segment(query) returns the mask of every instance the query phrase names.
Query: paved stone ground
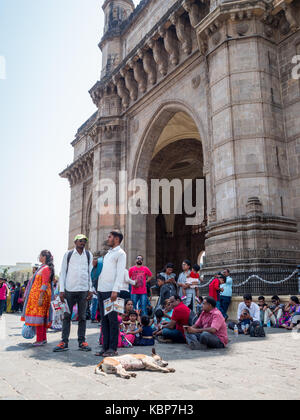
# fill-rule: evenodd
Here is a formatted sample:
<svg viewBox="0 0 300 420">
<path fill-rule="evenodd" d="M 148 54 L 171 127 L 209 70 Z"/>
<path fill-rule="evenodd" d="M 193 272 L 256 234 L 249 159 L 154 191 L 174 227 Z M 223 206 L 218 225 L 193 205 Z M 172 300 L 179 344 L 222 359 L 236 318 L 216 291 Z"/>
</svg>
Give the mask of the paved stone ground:
<svg viewBox="0 0 300 420">
<path fill-rule="evenodd" d="M 48 345 L 40 349 L 33 348 L 22 338 L 20 317 L 15 315 L 5 315 L 0 322 L 0 400 L 23 399 L 101 399 L 105 400 L 126 399 L 161 399 L 172 400 L 197 399 L 300 399 L 300 334 L 269 329 L 265 339 L 256 339 L 248 337 L 235 337 L 230 333 L 230 344 L 227 350 L 197 351 L 192 352 L 184 345 L 176 345 L 156 344 L 157 351 L 177 372 L 169 375 L 144 371 L 138 372 L 137 379 L 125 380 L 113 376 L 105 377 L 94 375 L 94 369 L 99 360 L 91 353 L 82 353 L 77 350 L 77 324 L 73 325 L 69 352 L 61 354 L 52 353 L 52 347 L 60 340 L 60 334 L 50 332 Z M 98 327 L 88 323 L 88 341 L 93 347 L 93 351 L 97 350 Z M 150 354 L 151 348 L 144 348 L 143 352 Z M 123 354 L 128 351 L 124 349 L 119 352 Z M 140 352 L 136 348 L 132 352 Z"/>
</svg>

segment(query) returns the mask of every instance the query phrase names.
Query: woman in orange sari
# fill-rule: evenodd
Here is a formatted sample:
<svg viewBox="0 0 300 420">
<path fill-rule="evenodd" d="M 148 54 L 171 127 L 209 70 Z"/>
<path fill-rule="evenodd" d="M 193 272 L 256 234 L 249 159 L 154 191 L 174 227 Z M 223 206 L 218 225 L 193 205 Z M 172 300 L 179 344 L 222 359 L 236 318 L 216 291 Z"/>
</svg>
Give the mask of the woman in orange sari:
<svg viewBox="0 0 300 420">
<path fill-rule="evenodd" d="M 25 322 L 26 325 L 36 327 L 37 340 L 34 346 L 38 347 L 47 344 L 47 329 L 51 327 L 51 315 L 50 311 L 51 307 L 52 287 L 52 282 L 54 278 L 54 272 L 53 257 L 50 251 L 41 251 L 39 259 L 42 265 L 37 271 L 30 281 L 25 294 L 25 300 L 21 320 Z"/>
</svg>

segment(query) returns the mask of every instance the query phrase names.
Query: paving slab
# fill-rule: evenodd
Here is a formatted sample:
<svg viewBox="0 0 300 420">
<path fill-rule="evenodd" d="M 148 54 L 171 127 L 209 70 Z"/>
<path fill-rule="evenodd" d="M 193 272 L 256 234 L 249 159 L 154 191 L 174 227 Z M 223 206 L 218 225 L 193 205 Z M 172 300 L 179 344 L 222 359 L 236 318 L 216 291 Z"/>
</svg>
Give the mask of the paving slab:
<svg viewBox="0 0 300 420">
<path fill-rule="evenodd" d="M 300 399 L 300 335 L 282 330 L 268 329 L 266 338 L 251 338 L 247 336 L 236 337 L 229 331 L 230 343 L 226 350 L 191 351 L 185 344 L 156 344 L 156 351 L 177 371 L 172 374 L 166 374 L 142 371 L 138 373 L 136 379 L 125 380 L 111 375 L 107 377 L 95 375 L 94 368 L 101 360 L 93 355 L 98 350 L 99 326 L 88 322 L 87 335 L 88 342 L 94 348 L 92 353 L 84 353 L 77 350 L 77 323 L 72 324 L 70 347 L 70 351 L 62 354 L 53 353 L 53 348 L 60 340 L 60 333 L 48 333 L 48 346 L 40 348 L 33 348 L 30 343 L 21 337 L 22 322 L 19 315 L 5 314 L 0 322 L 0 400 L 68 400 L 85 400 L 89 399 L 100 400 L 144 400 L 172 400 L 257 399 L 282 399 L 287 400 Z M 134 348 L 129 352 L 151 354 L 151 348 Z M 120 354 L 127 354 L 129 349 L 120 349 Z"/>
</svg>

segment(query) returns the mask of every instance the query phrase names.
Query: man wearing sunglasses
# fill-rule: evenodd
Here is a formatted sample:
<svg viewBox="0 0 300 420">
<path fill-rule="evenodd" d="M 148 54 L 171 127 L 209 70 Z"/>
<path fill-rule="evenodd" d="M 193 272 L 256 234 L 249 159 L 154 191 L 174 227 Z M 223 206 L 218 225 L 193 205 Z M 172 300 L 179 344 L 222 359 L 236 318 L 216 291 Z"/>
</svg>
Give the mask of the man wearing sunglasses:
<svg viewBox="0 0 300 420">
<path fill-rule="evenodd" d="M 143 265 L 143 256 L 138 255 L 136 259 L 136 265 L 130 268 L 129 275 L 130 279 L 136 282 L 136 286 L 132 286 L 131 294 L 135 309 L 138 309 L 138 304 L 143 316 L 147 316 L 147 283 L 151 280 L 152 274 L 148 267 Z"/>
</svg>

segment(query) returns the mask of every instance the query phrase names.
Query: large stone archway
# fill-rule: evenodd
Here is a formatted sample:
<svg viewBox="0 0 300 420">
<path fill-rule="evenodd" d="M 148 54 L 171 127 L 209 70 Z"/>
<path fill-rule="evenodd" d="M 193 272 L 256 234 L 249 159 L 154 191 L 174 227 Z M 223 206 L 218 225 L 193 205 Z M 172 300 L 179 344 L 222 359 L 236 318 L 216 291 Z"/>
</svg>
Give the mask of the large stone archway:
<svg viewBox="0 0 300 420">
<path fill-rule="evenodd" d="M 189 158 L 181 159 L 181 154 L 187 154 L 187 150 L 177 151 L 176 162 L 170 158 L 182 141 L 195 142 L 193 150 L 202 150 L 201 176 L 205 177 L 207 218 L 205 241 L 204 273 L 210 275 L 226 266 L 236 275 L 242 272 L 270 273 L 268 278 L 273 279 L 273 270 L 285 269 L 288 273 L 295 268 L 300 256 L 299 163 L 299 98 L 296 81 L 287 84 L 286 75 L 292 71 L 292 58 L 299 48 L 299 31 L 296 24 L 300 18 L 299 0 L 279 4 L 271 1 L 268 5 L 254 1 L 230 2 L 225 1 L 204 3 L 198 0 L 147 0 L 134 10 L 127 20 L 126 13 L 119 14 L 125 18 L 107 25 L 100 46 L 103 52 L 102 78 L 89 90 L 97 110 L 79 129 L 72 144 L 74 148 L 74 162 L 60 174 L 69 179 L 71 187 L 70 246 L 75 233 L 84 230 L 87 211 L 87 186 L 92 194 L 90 241 L 91 249 L 99 250 L 108 232 L 116 228 L 125 232 L 124 247 L 128 254 L 128 265 L 134 263 L 137 252 L 144 254 L 151 269 L 155 271 L 159 234 L 162 242 L 161 261 L 168 259 L 166 235 L 172 234 L 175 243 L 186 243 L 181 252 L 194 259 L 192 248 L 179 216 L 148 218 L 144 214 L 132 215 L 119 212 L 122 202 L 119 192 L 126 188 L 119 178 L 120 171 L 126 172 L 129 180 L 139 178 L 147 182 L 151 176 L 165 176 L 169 178 L 187 169 L 185 176 L 191 177 L 193 163 Z M 116 213 L 99 217 L 97 212 L 98 184 L 102 179 L 111 179 L 116 185 Z M 108 24 L 111 18 L 109 4 L 125 12 L 123 0 L 106 0 L 104 10 Z M 198 245 L 198 257 L 204 251 Z M 163 156 L 164 163 L 160 166 L 159 156 Z"/>
<path fill-rule="evenodd" d="M 141 142 L 140 148 L 137 152 L 137 158 L 134 172 L 137 178 L 147 180 L 149 189 L 151 191 L 151 180 L 167 179 L 171 182 L 178 179 L 183 183 L 185 179 L 193 180 L 193 193 L 195 197 L 195 179 L 205 179 L 204 168 L 204 158 L 203 143 L 197 126 L 194 120 L 182 105 L 167 104 L 156 115 Z M 185 222 L 187 216 L 183 208 L 182 214 L 174 214 L 174 208 L 171 214 L 147 215 L 132 215 L 128 224 L 128 238 L 130 239 L 129 258 L 134 260 L 135 254 L 140 253 L 144 254 L 148 265 L 157 270 L 162 269 L 163 265 L 170 261 L 174 262 L 175 266 L 180 269 L 182 259 L 188 258 L 195 262 L 200 252 L 205 249 L 205 232 L 207 220 L 207 198 L 205 193 L 203 205 L 205 209 L 205 215 L 202 221 L 196 226 L 187 226 Z"/>
</svg>

